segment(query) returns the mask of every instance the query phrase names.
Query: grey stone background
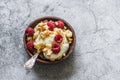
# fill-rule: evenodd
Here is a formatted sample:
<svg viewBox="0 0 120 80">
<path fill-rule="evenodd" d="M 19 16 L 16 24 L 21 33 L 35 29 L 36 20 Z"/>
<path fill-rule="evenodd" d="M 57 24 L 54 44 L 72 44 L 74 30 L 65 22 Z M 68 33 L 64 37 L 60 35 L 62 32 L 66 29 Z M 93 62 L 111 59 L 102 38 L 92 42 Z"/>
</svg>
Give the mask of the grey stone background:
<svg viewBox="0 0 120 80">
<path fill-rule="evenodd" d="M 120 80 L 120 0 L 0 0 L 0 80 Z M 27 54 L 24 49 L 23 42 L 23 34 L 25 29 L 31 21 L 38 18 L 45 16 L 55 16 L 60 17 L 64 19 L 70 23 L 74 28 L 76 34 L 77 40 L 76 47 L 73 55 L 70 56 L 70 58 L 61 63 L 54 65 L 47 65 L 36 63 L 36 64 L 32 70 L 28 72 L 24 69 L 23 64 L 30 58 Z"/>
</svg>

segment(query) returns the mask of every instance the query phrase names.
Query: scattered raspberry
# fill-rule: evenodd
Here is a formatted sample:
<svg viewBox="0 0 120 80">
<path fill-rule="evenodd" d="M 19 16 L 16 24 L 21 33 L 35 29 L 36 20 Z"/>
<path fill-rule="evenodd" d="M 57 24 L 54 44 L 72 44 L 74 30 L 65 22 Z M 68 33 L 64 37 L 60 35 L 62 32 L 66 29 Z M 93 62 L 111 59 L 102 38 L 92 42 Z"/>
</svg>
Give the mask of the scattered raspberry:
<svg viewBox="0 0 120 80">
<path fill-rule="evenodd" d="M 54 39 L 56 42 L 61 43 L 63 39 L 62 35 L 59 34 L 55 36 Z"/>
<path fill-rule="evenodd" d="M 55 23 L 52 21 L 48 22 L 47 21 L 48 29 L 52 31 L 55 27 Z"/>
<path fill-rule="evenodd" d="M 52 46 L 52 49 L 53 53 L 59 53 L 60 49 L 60 46 L 58 44 L 54 43 Z"/>
<path fill-rule="evenodd" d="M 63 22 L 59 20 L 59 21 L 56 22 L 58 23 L 57 27 L 63 29 L 64 27 L 64 23 Z"/>
<path fill-rule="evenodd" d="M 29 41 L 28 43 L 27 41 L 27 48 L 28 50 L 33 51 L 34 46 L 34 42 L 33 41 Z"/>
<path fill-rule="evenodd" d="M 33 36 L 34 32 L 34 29 L 33 29 L 29 27 L 25 30 L 25 32 L 26 36 L 31 37 L 29 36 Z"/>
</svg>

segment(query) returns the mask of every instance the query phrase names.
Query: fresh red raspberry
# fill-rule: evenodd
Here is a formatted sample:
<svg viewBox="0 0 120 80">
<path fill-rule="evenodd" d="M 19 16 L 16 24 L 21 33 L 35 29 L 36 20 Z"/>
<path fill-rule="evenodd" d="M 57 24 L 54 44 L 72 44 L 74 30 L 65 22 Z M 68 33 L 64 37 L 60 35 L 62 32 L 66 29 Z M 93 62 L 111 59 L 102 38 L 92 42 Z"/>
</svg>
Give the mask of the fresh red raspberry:
<svg viewBox="0 0 120 80">
<path fill-rule="evenodd" d="M 61 43 L 63 39 L 62 35 L 59 34 L 55 36 L 54 39 L 57 43 Z"/>
<path fill-rule="evenodd" d="M 60 49 L 60 46 L 58 44 L 54 43 L 52 46 L 52 49 L 53 53 L 57 53 L 55 54 L 59 53 Z"/>
<path fill-rule="evenodd" d="M 48 23 L 47 21 L 48 29 L 52 31 L 55 27 L 55 23 L 53 21 L 49 21 Z"/>
<path fill-rule="evenodd" d="M 57 27 L 63 29 L 64 28 L 64 24 L 63 21 L 60 20 L 56 22 L 58 23 Z"/>
<path fill-rule="evenodd" d="M 25 30 L 25 32 L 26 36 L 31 37 L 29 36 L 33 36 L 34 32 L 34 29 L 33 29 L 29 27 Z"/>
<path fill-rule="evenodd" d="M 28 41 L 26 45 L 28 50 L 33 51 L 34 46 L 34 42 L 33 41 L 29 41 L 29 43 Z"/>
</svg>

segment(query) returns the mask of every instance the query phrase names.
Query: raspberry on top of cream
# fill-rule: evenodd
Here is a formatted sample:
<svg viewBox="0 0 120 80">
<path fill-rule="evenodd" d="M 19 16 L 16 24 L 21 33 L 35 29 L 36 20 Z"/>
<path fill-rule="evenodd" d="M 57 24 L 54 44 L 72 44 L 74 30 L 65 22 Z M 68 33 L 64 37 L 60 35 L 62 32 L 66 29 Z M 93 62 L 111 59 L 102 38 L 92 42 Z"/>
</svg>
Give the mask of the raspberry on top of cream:
<svg viewBox="0 0 120 80">
<path fill-rule="evenodd" d="M 31 50 L 29 51 L 33 50 L 34 47 L 34 51 L 36 51 L 40 53 L 40 55 L 43 55 L 45 59 L 47 59 L 51 61 L 59 60 L 60 59 L 64 56 L 66 56 L 66 53 L 69 48 L 70 43 L 71 45 L 72 39 L 72 32 L 68 29 L 67 28 L 64 23 L 64 22 L 60 20 L 56 21 L 55 21 L 49 20 L 51 21 L 42 21 L 36 25 L 34 29 L 30 28 L 27 28 L 26 30 L 27 42 L 27 46 L 28 50 Z"/>
</svg>

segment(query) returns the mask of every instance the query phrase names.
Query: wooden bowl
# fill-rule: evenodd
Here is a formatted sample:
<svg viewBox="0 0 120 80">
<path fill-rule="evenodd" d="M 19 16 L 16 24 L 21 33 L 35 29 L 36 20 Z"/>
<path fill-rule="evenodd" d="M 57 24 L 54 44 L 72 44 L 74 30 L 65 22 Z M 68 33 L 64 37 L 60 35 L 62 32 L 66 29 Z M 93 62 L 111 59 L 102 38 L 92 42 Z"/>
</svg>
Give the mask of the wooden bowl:
<svg viewBox="0 0 120 80">
<path fill-rule="evenodd" d="M 75 47 L 76 41 L 76 36 L 74 31 L 72 27 L 69 23 L 62 19 L 57 17 L 52 16 L 49 16 L 45 17 L 39 18 L 30 23 L 28 27 L 32 27 L 33 28 L 40 22 L 46 20 L 51 20 L 55 21 L 59 20 L 63 21 L 67 28 L 71 31 L 72 31 L 73 35 L 72 39 L 73 37 L 73 39 L 72 43 L 71 43 L 69 48 L 67 52 L 65 57 L 64 57 L 59 60 L 54 61 L 50 61 L 46 59 L 46 60 L 39 57 L 37 58 L 37 62 L 43 63 L 46 64 L 51 64 L 60 62 L 64 60 L 70 56 L 70 54 L 72 54 Z M 33 53 L 28 50 L 26 46 L 26 41 L 27 43 L 25 34 L 24 32 L 24 45 L 26 52 L 31 56 L 29 57 L 33 56 Z"/>
</svg>

